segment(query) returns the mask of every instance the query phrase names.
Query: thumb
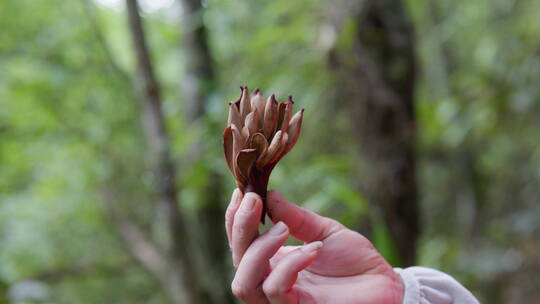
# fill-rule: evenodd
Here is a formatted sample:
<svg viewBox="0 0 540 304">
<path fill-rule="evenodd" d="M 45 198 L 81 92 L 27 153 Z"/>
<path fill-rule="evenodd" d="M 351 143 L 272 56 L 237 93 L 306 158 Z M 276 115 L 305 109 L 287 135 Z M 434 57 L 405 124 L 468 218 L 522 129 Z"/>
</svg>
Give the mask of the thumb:
<svg viewBox="0 0 540 304">
<path fill-rule="evenodd" d="M 278 192 L 274 190 L 270 190 L 267 194 L 267 205 L 269 214 L 274 223 L 282 221 L 289 227 L 290 234 L 300 241 L 308 242 L 321 241 L 333 234 L 345 228 L 338 222 L 329 218 L 321 216 L 311 211 L 302 208 L 289 202 Z"/>
</svg>

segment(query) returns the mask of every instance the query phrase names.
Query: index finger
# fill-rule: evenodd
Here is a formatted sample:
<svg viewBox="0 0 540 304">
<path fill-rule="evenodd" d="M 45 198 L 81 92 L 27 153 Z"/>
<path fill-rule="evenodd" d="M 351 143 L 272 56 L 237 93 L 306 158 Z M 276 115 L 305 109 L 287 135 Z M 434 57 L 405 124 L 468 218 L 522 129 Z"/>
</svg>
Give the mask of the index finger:
<svg viewBox="0 0 540 304">
<path fill-rule="evenodd" d="M 242 193 L 237 187 L 233 192 L 230 203 L 227 208 L 226 212 L 225 213 L 225 223 L 227 236 L 229 244 L 229 247 L 231 247 L 232 234 L 232 230 L 234 219 L 234 217 L 236 213 L 237 212 L 243 197 Z"/>
<path fill-rule="evenodd" d="M 235 215 L 231 233 L 231 247 L 233 255 L 233 263 L 236 268 L 245 252 L 253 241 L 259 234 L 258 229 L 260 218 L 262 211 L 262 202 L 260 196 L 252 192 L 248 192 L 244 196 L 238 210 Z"/>
<path fill-rule="evenodd" d="M 345 229 L 345 227 L 335 220 L 321 216 L 311 211 L 302 208 L 289 202 L 278 192 L 274 190 L 272 190 L 267 193 L 267 199 L 268 211 L 273 222 L 283 221 L 289 228 L 291 235 L 292 235 L 299 240 L 306 242 L 322 241 L 331 235 L 341 230 Z"/>
</svg>

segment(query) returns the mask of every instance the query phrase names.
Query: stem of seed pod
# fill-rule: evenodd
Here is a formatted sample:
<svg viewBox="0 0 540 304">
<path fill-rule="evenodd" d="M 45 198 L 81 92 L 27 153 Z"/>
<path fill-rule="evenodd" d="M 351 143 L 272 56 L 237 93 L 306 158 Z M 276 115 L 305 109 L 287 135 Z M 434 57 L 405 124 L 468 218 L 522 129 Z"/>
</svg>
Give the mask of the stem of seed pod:
<svg viewBox="0 0 540 304">
<path fill-rule="evenodd" d="M 245 193 L 249 192 L 253 192 L 257 194 L 261 197 L 263 204 L 263 209 L 261 215 L 261 223 L 265 225 L 265 217 L 268 211 L 267 204 L 267 191 L 269 179 L 271 173 L 274 166 L 274 164 L 265 168 L 261 171 L 257 170 L 252 170 L 252 173 L 249 179 L 249 181 L 245 188 Z M 269 214 L 270 218 L 272 216 Z"/>
<path fill-rule="evenodd" d="M 267 202 L 266 197 L 267 193 L 267 189 L 266 187 L 262 187 L 262 185 L 258 185 L 248 184 L 245 189 L 246 193 L 248 192 L 252 192 L 256 193 L 261 197 L 263 205 L 263 207 L 260 220 L 262 224 L 265 224 L 265 219 L 267 211 Z"/>
</svg>

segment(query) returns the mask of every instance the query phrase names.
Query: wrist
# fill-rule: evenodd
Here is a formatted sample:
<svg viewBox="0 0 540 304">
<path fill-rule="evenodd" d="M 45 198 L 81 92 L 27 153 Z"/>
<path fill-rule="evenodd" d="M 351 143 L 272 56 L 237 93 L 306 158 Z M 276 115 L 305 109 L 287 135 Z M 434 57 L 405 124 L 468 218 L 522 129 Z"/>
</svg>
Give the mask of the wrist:
<svg viewBox="0 0 540 304">
<path fill-rule="evenodd" d="M 399 274 L 393 271 L 392 270 L 391 278 L 392 276 L 393 290 L 393 299 L 392 303 L 395 304 L 403 304 L 403 300 L 405 291 L 405 286 L 403 280 Z"/>
</svg>

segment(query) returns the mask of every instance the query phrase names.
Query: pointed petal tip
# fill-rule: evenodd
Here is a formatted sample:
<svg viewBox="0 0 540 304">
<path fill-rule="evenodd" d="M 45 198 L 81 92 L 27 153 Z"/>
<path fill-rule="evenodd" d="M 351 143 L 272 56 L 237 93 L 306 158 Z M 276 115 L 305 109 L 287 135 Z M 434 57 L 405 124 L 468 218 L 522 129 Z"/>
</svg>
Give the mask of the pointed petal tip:
<svg viewBox="0 0 540 304">
<path fill-rule="evenodd" d="M 240 91 L 240 96 L 237 98 L 235 102 L 239 102 L 240 101 L 243 94 L 243 86 L 240 86 L 241 92 Z"/>
<path fill-rule="evenodd" d="M 260 89 L 258 88 L 256 88 L 253 93 L 255 95 L 260 94 Z"/>
<path fill-rule="evenodd" d="M 229 101 L 228 104 L 230 106 L 234 104 L 238 106 L 240 102 L 241 98 L 241 96 L 237 98 L 237 99 Z"/>
<path fill-rule="evenodd" d="M 248 87 L 247 86 L 241 85 L 240 88 L 241 92 L 240 93 L 240 97 L 237 99 L 240 100 L 245 93 L 245 91 L 248 91 Z"/>
<path fill-rule="evenodd" d="M 241 87 L 241 92 L 240 97 L 241 99 L 244 95 L 245 96 L 249 97 L 249 91 L 248 86 L 241 86 L 240 89 Z"/>
</svg>

